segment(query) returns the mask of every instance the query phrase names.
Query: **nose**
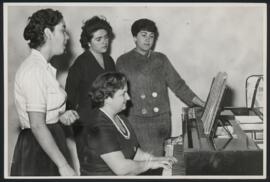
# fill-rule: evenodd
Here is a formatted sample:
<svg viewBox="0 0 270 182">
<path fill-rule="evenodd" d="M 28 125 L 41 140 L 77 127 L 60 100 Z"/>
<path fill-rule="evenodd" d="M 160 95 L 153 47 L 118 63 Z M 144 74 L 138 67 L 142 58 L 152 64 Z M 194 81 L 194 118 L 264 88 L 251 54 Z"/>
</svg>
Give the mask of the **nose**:
<svg viewBox="0 0 270 182">
<path fill-rule="evenodd" d="M 109 41 L 109 38 L 104 38 L 102 42 L 103 44 L 108 45 Z"/>
<path fill-rule="evenodd" d="M 70 38 L 68 33 L 66 32 L 65 31 L 65 36 L 66 40 L 70 40 L 68 39 Z"/>
<path fill-rule="evenodd" d="M 126 93 L 126 100 L 130 100 L 130 97 L 128 93 Z"/>
</svg>

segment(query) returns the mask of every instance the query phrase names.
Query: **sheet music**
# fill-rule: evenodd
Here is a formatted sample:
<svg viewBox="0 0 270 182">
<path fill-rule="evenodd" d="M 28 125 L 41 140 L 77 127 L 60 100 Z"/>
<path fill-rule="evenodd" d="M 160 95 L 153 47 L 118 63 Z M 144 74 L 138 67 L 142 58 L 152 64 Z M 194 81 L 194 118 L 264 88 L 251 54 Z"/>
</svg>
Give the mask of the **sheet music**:
<svg viewBox="0 0 270 182">
<path fill-rule="evenodd" d="M 202 118 L 201 118 L 204 125 L 204 130 L 205 134 L 209 134 L 211 130 L 213 125 L 216 118 L 217 113 L 219 109 L 220 104 L 226 85 L 227 73 L 223 72 L 219 72 L 212 82 L 212 86 L 211 87 L 206 105 L 204 111 Z"/>
</svg>

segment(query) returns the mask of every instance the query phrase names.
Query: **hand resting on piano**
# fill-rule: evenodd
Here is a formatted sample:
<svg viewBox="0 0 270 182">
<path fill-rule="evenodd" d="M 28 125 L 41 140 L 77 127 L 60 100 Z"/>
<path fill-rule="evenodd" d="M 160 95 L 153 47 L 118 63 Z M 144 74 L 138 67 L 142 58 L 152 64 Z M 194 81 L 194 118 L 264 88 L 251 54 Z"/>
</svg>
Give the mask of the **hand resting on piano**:
<svg viewBox="0 0 270 182">
<path fill-rule="evenodd" d="M 148 169 L 166 168 L 171 169 L 173 164 L 177 163 L 177 159 L 175 157 L 171 156 L 157 157 L 149 153 L 142 151 L 139 147 L 137 151 L 137 152 L 134 158 L 135 161 L 145 161 Z"/>
</svg>

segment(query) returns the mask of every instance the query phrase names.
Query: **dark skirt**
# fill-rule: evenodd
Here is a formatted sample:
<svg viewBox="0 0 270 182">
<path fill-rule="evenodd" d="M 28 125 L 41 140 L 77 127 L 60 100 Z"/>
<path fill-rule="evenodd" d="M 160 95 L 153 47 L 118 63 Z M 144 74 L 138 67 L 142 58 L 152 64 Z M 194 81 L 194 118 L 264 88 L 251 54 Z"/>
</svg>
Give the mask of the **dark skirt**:
<svg viewBox="0 0 270 182">
<path fill-rule="evenodd" d="M 158 116 L 152 117 L 142 117 L 130 115 L 128 118 L 134 130 L 141 148 L 142 150 L 150 153 L 156 156 L 163 156 L 164 154 L 164 141 L 170 137 L 171 131 L 171 120 L 169 112 Z"/>
<path fill-rule="evenodd" d="M 49 157 L 41 147 L 32 133 L 31 129 L 23 129 L 20 133 L 16 144 L 13 156 L 11 167 L 11 176 L 60 176 L 58 169 L 56 165 Z M 48 124 L 47 126 L 53 137 L 58 147 L 68 162 L 70 163 L 71 159 L 69 151 L 67 147 L 66 141 L 65 126 L 59 122 L 54 124 Z M 43 139 L 46 140 L 46 138 Z"/>
</svg>

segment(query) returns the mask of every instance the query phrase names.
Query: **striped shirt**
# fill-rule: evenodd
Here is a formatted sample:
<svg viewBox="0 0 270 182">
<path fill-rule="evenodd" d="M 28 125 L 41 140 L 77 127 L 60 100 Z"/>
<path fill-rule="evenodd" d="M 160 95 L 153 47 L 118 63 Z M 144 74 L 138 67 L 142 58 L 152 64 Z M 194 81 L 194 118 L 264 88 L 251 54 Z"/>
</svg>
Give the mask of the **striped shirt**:
<svg viewBox="0 0 270 182">
<path fill-rule="evenodd" d="M 26 59 L 20 66 L 16 74 L 15 79 L 15 88 L 14 92 L 15 98 L 15 103 L 21 126 L 22 129 L 26 128 L 30 128 L 29 118 L 27 112 L 41 112 L 46 113 L 46 123 L 50 124 L 58 122 L 60 114 L 65 111 L 66 92 L 60 87 L 60 85 L 56 79 L 56 69 L 51 66 L 38 50 L 32 49 L 30 55 Z"/>
</svg>

